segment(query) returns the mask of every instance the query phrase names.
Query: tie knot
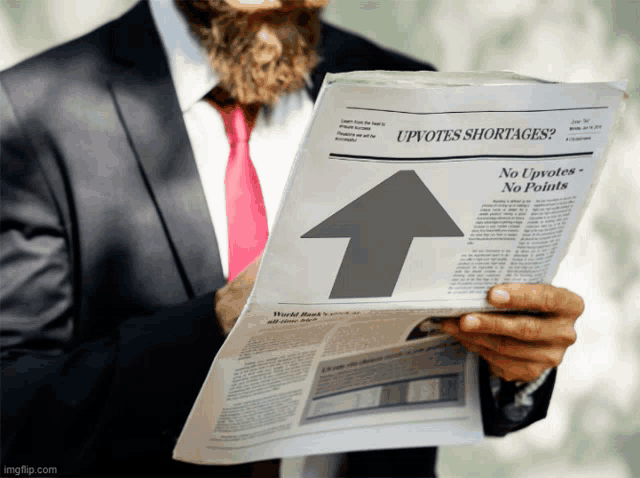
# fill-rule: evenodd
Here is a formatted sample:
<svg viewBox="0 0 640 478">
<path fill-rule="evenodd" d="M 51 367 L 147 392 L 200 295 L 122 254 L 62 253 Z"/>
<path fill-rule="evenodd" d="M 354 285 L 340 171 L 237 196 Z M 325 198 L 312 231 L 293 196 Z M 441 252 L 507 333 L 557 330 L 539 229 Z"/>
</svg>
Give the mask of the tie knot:
<svg viewBox="0 0 640 478">
<path fill-rule="evenodd" d="M 243 110 L 241 106 L 236 104 L 230 112 L 226 114 L 223 113 L 223 118 L 225 125 L 225 127 L 230 143 L 243 142 L 248 142 L 251 131 Z"/>
<path fill-rule="evenodd" d="M 221 87 L 217 86 L 205 96 L 205 99 L 221 114 L 229 141 L 231 145 L 242 142 L 248 142 L 260 108 L 260 104 L 256 103 L 245 105 L 239 103 L 230 97 L 229 93 Z"/>
</svg>

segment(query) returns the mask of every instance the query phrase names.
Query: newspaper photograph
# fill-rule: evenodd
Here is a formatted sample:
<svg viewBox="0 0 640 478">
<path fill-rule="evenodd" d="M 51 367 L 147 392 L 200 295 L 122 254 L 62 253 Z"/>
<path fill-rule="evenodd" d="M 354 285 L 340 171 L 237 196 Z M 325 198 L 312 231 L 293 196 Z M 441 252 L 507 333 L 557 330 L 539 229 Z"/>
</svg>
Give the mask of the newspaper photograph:
<svg viewBox="0 0 640 478">
<path fill-rule="evenodd" d="M 494 310 L 485 299 L 489 288 L 499 283 L 551 283 L 590 197 L 606 157 L 606 149 L 624 91 L 625 83 L 551 84 L 506 73 L 467 75 L 463 74 L 360 72 L 327 76 L 288 180 L 251 295 L 240 317 L 214 361 L 174 450 L 174 459 L 196 463 L 231 464 L 286 457 L 372 449 L 418 447 L 475 443 L 483 438 L 478 379 L 478 358 L 442 330 L 440 321 L 470 312 Z"/>
</svg>

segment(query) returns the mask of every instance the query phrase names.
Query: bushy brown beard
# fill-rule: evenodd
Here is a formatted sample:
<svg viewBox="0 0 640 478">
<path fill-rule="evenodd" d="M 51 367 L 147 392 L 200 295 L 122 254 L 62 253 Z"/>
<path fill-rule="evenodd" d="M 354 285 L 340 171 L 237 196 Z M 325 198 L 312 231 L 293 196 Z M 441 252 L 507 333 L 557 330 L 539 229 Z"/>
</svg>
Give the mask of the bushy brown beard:
<svg viewBox="0 0 640 478">
<path fill-rule="evenodd" d="M 320 34 L 320 9 L 328 0 L 283 0 L 281 9 L 249 13 L 235 9 L 222 0 L 176 0 L 178 7 L 188 19 L 192 30 L 207 50 L 213 67 L 218 75 L 221 86 L 236 100 L 244 104 L 258 103 L 272 105 L 281 94 L 301 89 L 309 79 L 310 73 L 320 60 L 316 51 Z"/>
</svg>

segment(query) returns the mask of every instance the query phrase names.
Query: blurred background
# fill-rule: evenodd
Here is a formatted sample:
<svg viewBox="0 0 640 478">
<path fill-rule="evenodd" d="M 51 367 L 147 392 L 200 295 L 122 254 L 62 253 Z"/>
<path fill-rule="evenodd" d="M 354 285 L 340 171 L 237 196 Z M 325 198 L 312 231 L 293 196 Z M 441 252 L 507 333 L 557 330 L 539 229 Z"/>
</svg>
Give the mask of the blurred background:
<svg viewBox="0 0 640 478">
<path fill-rule="evenodd" d="M 640 263 L 640 61 L 640 0 L 518 0 L 385 0 L 381 1 L 335 0 L 325 11 L 325 20 L 360 33 L 380 43 L 433 63 L 440 71 L 507 70 L 555 81 L 602 81 L 628 79 L 629 99 L 596 192 L 553 284 L 572 289 L 583 296 L 588 308 L 577 324 L 578 342 L 569 349 L 561 366 L 547 419 L 502 439 L 488 439 L 479 445 L 441 448 L 438 468 L 440 477 L 583 477 L 640 478 Z M 138 0 L 1 0 L 0 5 L 0 71 L 25 58 L 94 29 L 128 10 Z"/>
</svg>

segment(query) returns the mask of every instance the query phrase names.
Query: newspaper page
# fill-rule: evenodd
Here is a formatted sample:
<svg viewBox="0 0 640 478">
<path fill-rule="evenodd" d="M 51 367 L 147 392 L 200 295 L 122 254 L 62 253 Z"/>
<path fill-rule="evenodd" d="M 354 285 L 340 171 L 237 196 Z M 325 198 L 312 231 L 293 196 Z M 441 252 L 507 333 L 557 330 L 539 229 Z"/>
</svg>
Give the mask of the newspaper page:
<svg viewBox="0 0 640 478">
<path fill-rule="evenodd" d="M 418 447 L 472 443 L 483 438 L 476 357 L 442 331 L 440 320 L 472 311 L 492 310 L 485 298 L 490 286 L 508 282 L 550 283 L 562 259 L 604 160 L 604 152 L 624 90 L 623 83 L 550 84 L 510 75 L 475 75 L 475 83 L 463 75 L 364 73 L 327 76 L 288 181 L 250 299 L 214 362 L 174 450 L 174 459 L 198 463 L 231 464 L 274 458 L 370 449 Z"/>
</svg>

